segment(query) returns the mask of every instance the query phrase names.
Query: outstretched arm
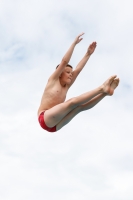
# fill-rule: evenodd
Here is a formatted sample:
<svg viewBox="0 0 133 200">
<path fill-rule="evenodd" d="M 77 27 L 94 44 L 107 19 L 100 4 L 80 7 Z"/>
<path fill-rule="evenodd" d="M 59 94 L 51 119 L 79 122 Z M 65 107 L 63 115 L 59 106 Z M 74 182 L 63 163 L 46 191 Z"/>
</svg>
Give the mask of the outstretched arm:
<svg viewBox="0 0 133 200">
<path fill-rule="evenodd" d="M 97 43 L 96 42 L 92 42 L 94 43 L 90 44 L 90 46 L 89 46 L 85 55 L 82 59 L 78 64 L 75 70 L 79 73 L 80 73 L 83 68 L 92 54 L 95 50 Z"/>
<path fill-rule="evenodd" d="M 97 43 L 96 42 L 92 42 L 94 43 L 90 44 L 90 46 L 89 46 L 85 55 L 82 59 L 78 64 L 77 66 L 73 72 L 72 81 L 70 85 L 71 86 L 74 82 L 81 71 L 84 67 L 91 55 L 95 50 Z"/>
<path fill-rule="evenodd" d="M 56 70 L 52 75 L 51 78 L 55 79 L 59 78 L 60 75 L 63 71 L 66 66 L 69 62 L 70 60 L 75 47 L 83 38 L 79 38 L 85 33 L 83 33 L 77 36 L 72 44 L 62 59 L 61 63 L 60 64 Z"/>
</svg>

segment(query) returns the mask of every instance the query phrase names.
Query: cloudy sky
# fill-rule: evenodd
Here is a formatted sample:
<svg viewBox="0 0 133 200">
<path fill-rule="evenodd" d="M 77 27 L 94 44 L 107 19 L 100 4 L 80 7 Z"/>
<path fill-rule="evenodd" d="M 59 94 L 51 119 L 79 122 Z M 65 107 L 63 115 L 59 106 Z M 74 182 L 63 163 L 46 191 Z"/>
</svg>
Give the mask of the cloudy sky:
<svg viewBox="0 0 133 200">
<path fill-rule="evenodd" d="M 70 200 L 133 200 L 133 194 L 133 94 L 133 57 L 133 47 L 132 43 L 133 29 L 133 23 L 132 0 L 84 0 L 80 1 L 76 0 L 0 0 L 0 125 L 0 199 L 3 200 Z M 86 32 L 81 43 L 77 45 L 70 63 L 74 68 L 86 52 L 87 48 L 91 42 L 97 41 L 97 48 L 82 72 L 68 93 L 67 99 L 77 96 L 94 88 L 100 85 L 111 75 L 117 74 L 121 81 L 119 86 L 112 97 L 107 97 L 91 110 L 83 112 L 78 115 L 67 125 L 59 131 L 55 133 L 49 133 L 43 130 L 39 125 L 37 119 L 37 111 L 43 91 L 49 77 L 77 35 L 82 32 Z"/>
</svg>

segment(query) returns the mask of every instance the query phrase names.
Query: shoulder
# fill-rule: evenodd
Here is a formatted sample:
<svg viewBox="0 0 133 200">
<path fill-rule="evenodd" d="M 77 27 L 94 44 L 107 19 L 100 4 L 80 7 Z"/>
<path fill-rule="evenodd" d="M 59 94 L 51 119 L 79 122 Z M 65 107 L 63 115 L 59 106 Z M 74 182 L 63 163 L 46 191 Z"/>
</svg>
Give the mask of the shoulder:
<svg viewBox="0 0 133 200">
<path fill-rule="evenodd" d="M 62 60 L 60 64 L 59 63 L 58 68 L 57 67 L 51 76 L 49 77 L 53 79 L 58 79 L 61 74 L 62 73 L 64 69 L 67 64 L 67 62 L 63 60 Z"/>
</svg>

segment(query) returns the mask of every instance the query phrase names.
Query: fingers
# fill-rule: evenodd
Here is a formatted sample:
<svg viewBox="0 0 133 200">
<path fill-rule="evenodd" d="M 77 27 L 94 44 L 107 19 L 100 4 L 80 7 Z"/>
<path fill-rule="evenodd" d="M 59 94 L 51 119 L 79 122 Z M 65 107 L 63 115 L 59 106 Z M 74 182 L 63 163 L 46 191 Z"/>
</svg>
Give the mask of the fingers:
<svg viewBox="0 0 133 200">
<path fill-rule="evenodd" d="M 83 33 L 79 34 L 77 37 L 79 40 L 80 41 L 84 38 L 79 38 L 83 35 L 85 34 Z"/>
<path fill-rule="evenodd" d="M 80 37 L 86 33 L 82 33 L 77 36 Z"/>
<path fill-rule="evenodd" d="M 97 44 L 96 42 L 92 42 L 94 43 L 90 44 L 89 48 L 94 49 L 96 48 Z"/>
<path fill-rule="evenodd" d="M 92 42 L 91 46 L 95 47 L 97 44 L 96 42 Z"/>
<path fill-rule="evenodd" d="M 82 39 L 83 41 L 83 38 L 79 38 L 83 35 L 85 34 L 83 33 L 82 33 L 78 35 L 75 40 L 75 44 L 78 44 Z"/>
<path fill-rule="evenodd" d="M 83 38 L 79 38 L 85 34 L 83 31 L 82 33 L 78 35 L 76 39 L 77 41 L 78 44 L 82 39 L 83 41 Z M 92 44 L 90 44 L 91 49 L 92 48 L 96 48 L 97 44 L 97 42 L 92 42 Z"/>
</svg>

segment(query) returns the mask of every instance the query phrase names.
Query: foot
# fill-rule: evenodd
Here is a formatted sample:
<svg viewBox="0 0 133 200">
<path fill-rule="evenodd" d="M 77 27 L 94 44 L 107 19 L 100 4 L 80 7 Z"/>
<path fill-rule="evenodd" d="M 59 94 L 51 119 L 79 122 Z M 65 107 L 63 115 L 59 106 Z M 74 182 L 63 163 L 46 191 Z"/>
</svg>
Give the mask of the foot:
<svg viewBox="0 0 133 200">
<path fill-rule="evenodd" d="M 110 95 L 113 95 L 114 91 L 119 84 L 120 81 L 119 78 L 116 78 L 116 80 L 115 78 L 111 84 L 110 89 Z"/>
<path fill-rule="evenodd" d="M 112 95 L 114 91 L 114 89 L 118 86 L 115 86 L 118 81 L 118 77 L 117 79 L 115 74 L 114 76 L 111 76 L 108 80 L 107 78 L 107 82 L 106 80 L 102 86 L 104 94 L 105 93 L 108 95 Z"/>
</svg>

